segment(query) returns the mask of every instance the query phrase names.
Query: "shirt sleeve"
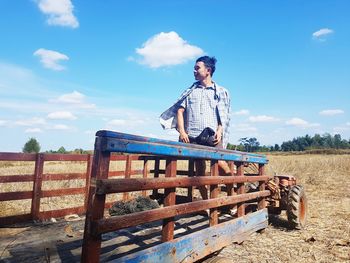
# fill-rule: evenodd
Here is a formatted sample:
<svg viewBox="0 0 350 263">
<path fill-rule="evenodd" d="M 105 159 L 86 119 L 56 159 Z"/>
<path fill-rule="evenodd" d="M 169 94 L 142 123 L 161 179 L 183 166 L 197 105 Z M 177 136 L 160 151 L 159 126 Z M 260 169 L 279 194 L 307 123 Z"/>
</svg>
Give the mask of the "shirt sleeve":
<svg viewBox="0 0 350 263">
<path fill-rule="evenodd" d="M 188 95 L 181 103 L 179 106 L 185 109 L 187 108 L 187 101 Z"/>
</svg>

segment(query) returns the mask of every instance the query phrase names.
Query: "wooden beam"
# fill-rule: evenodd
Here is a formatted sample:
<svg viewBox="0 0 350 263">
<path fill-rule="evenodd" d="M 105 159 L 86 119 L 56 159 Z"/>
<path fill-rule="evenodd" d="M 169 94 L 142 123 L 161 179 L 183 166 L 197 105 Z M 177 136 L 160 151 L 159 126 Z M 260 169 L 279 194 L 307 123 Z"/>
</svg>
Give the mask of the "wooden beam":
<svg viewBox="0 0 350 263">
<path fill-rule="evenodd" d="M 163 220 L 162 235 L 162 241 L 165 242 L 173 239 L 174 235 L 174 217 L 168 217 Z M 166 160 L 166 172 L 165 176 L 168 178 L 176 177 L 177 163 L 176 159 L 170 158 Z M 169 188 L 165 189 L 164 207 L 171 207 L 175 205 L 175 197 L 176 199 L 175 191 L 175 187 L 171 188 Z"/>
<path fill-rule="evenodd" d="M 179 204 L 177 205 L 164 207 L 146 211 L 138 212 L 130 214 L 119 216 L 114 216 L 110 218 L 106 218 L 92 222 L 91 223 L 91 227 L 93 235 L 98 235 L 109 232 L 124 228 L 155 221 L 166 218 L 169 218 L 180 215 L 193 213 L 207 209 L 240 203 L 246 201 L 252 200 L 264 196 L 270 196 L 270 191 L 266 190 L 263 192 L 256 192 L 245 194 L 227 197 L 222 197 L 213 199 L 196 201 L 191 203 Z"/>
<path fill-rule="evenodd" d="M 206 185 L 238 183 L 263 181 L 267 181 L 270 177 L 266 176 L 216 176 L 215 177 L 209 176 L 198 176 L 196 177 L 185 177 L 163 178 L 146 178 L 119 179 L 97 180 L 96 183 L 96 194 L 102 194 L 117 193 L 135 191 L 158 189 L 177 187 L 186 187 Z"/>
</svg>

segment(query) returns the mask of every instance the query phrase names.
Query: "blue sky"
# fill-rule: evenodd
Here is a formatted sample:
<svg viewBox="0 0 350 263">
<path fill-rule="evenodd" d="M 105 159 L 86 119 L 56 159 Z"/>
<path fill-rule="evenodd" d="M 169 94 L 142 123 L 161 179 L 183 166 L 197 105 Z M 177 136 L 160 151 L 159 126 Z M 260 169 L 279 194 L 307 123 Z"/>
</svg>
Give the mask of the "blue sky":
<svg viewBox="0 0 350 263">
<path fill-rule="evenodd" d="M 92 149 L 95 131 L 102 129 L 176 140 L 178 134 L 173 130 L 162 130 L 158 120 L 159 115 L 175 101 L 183 90 L 193 83 L 193 65 L 196 58 L 204 53 L 218 59 L 214 80 L 228 89 L 231 95 L 232 109 L 230 142 L 234 144 L 242 137 L 255 137 L 263 144 L 278 144 L 298 136 L 329 133 L 333 134 L 340 133 L 344 139 L 350 139 L 350 2 L 345 0 L 296 1 L 128 1 L 24 0 L 20 1 L 1 0 L 0 8 L 0 151 L 20 151 L 29 137 L 36 137 L 43 150 L 56 150 L 62 146 L 69 150 L 77 148 Z"/>
</svg>

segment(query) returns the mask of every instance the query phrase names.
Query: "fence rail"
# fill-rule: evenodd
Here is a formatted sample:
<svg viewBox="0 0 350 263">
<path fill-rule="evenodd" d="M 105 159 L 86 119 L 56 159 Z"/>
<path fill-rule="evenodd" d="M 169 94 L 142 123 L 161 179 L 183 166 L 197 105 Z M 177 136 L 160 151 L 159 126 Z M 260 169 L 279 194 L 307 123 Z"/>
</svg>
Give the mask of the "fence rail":
<svg viewBox="0 0 350 263">
<path fill-rule="evenodd" d="M 30 200 L 31 204 L 30 212 L 25 214 L 17 214 L 6 216 L 0 212 L 0 225 L 8 225 L 33 220 L 45 220 L 54 217 L 60 217 L 71 214 L 84 214 L 86 210 L 88 194 L 88 190 L 90 185 L 90 177 L 92 161 L 92 155 L 88 154 L 47 154 L 43 153 L 33 154 L 20 153 L 0 152 L 0 162 L 23 162 L 34 163 L 34 172 L 31 174 L 23 174 L 3 175 L 0 168 L 0 190 L 5 184 L 18 183 L 26 183 L 31 182 L 33 186 L 31 191 L 27 191 L 0 192 L 0 202 L 24 200 Z M 157 158 L 138 155 L 112 155 L 110 161 L 122 161 L 126 163 L 124 170 L 110 171 L 108 177 L 125 177 L 129 178 L 134 175 L 147 173 L 142 169 L 131 169 L 131 165 L 132 161 L 139 161 L 154 160 Z M 83 195 L 83 205 L 79 205 L 74 207 L 43 211 L 41 207 L 41 202 L 42 198 L 55 197 L 63 197 L 69 195 Z M 62 162 L 60 165 L 64 166 L 66 162 L 84 162 L 86 166 L 85 172 L 76 173 L 72 172 L 64 173 L 51 173 L 44 171 L 45 162 Z M 83 187 L 53 189 L 47 189 L 43 190 L 43 183 L 50 181 L 83 180 L 86 179 Z M 122 198 L 126 199 L 131 196 L 125 194 Z M 112 203 L 106 203 L 106 207 L 110 207 Z"/>
</svg>

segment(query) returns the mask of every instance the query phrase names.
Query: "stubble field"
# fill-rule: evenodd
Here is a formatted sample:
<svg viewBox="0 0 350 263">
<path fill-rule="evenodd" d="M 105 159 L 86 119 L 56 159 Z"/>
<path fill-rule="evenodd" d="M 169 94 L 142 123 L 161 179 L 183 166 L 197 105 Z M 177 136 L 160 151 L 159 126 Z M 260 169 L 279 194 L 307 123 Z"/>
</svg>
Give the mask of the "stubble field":
<svg viewBox="0 0 350 263">
<path fill-rule="evenodd" d="M 230 245 L 221 251 L 220 255 L 230 258 L 235 262 L 350 262 L 350 155 L 323 155 L 312 154 L 308 155 L 269 155 L 267 169 L 268 175 L 279 174 L 285 174 L 294 175 L 300 184 L 305 188 L 308 200 L 308 222 L 306 228 L 301 231 L 294 231 L 287 229 L 286 218 L 284 214 L 280 217 L 271 217 L 269 227 L 262 233 L 256 233 L 243 243 Z M 2 215 L 8 215 L 26 212 L 30 211 L 30 202 L 22 201 L 18 202 L 0 202 L 0 209 Z M 21 164 L 11 165 L 2 161 L 0 165 L 0 175 L 33 173 L 34 164 Z M 70 165 L 54 162 L 45 166 L 48 172 L 82 172 L 86 169 L 85 165 L 77 163 Z M 68 206 L 75 206 L 75 204 L 82 204 L 82 196 L 69 196 L 59 200 L 49 199 L 43 200 L 42 207 L 46 209 L 54 209 L 56 205 L 64 203 Z M 14 191 L 19 189 L 31 191 L 32 186 L 31 182 L 20 184 L 1 184 L 1 192 Z M 69 180 L 53 188 L 70 187 L 80 187 L 84 185 L 84 180 Z M 43 187 L 51 188 L 49 184 Z M 121 169 L 115 166 L 115 170 Z"/>
</svg>

